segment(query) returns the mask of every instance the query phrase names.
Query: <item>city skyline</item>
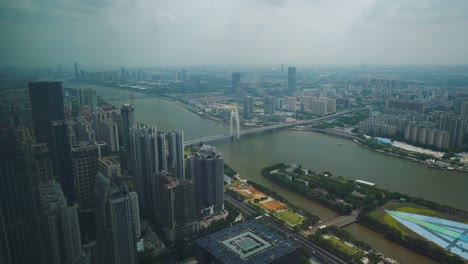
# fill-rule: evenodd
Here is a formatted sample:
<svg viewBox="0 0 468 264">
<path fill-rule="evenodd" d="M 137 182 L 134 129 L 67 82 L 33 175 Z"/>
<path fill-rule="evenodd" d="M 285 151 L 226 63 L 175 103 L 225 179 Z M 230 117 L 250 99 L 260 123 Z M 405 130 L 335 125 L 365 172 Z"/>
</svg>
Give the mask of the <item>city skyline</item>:
<svg viewBox="0 0 468 264">
<path fill-rule="evenodd" d="M 38 66 L 64 64 L 79 57 L 84 65 L 144 65 L 185 64 L 195 65 L 244 64 L 308 64 L 463 64 L 468 61 L 468 49 L 465 44 L 468 40 L 468 17 L 464 11 L 468 8 L 466 1 L 378 1 L 366 0 L 349 2 L 343 1 L 291 1 L 283 0 L 269 1 L 259 0 L 255 1 L 213 2 L 206 0 L 195 3 L 187 1 L 143 1 L 132 3 L 123 1 L 98 3 L 75 1 L 50 1 L 38 4 L 33 1 L 6 1 L 0 11 L 0 31 L 4 33 L 6 41 L 0 43 L 0 52 L 4 65 L 21 66 Z M 29 49 L 30 42 L 35 44 L 35 49 Z"/>
</svg>

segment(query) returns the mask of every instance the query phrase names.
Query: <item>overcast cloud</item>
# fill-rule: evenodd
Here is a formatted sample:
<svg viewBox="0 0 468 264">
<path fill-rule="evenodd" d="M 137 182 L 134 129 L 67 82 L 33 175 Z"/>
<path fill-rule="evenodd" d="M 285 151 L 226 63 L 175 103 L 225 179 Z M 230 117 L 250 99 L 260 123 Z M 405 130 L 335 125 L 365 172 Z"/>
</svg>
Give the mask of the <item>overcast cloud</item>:
<svg viewBox="0 0 468 264">
<path fill-rule="evenodd" d="M 468 0 L 384 0 L 380 1 L 372 0 L 234 0 L 230 1 L 216 0 L 163 0 L 0 0 L 0 65 L 40 66 L 71 63 L 76 60 L 83 65 L 126 65 L 201 64 L 382 64 L 468 64 Z"/>
</svg>

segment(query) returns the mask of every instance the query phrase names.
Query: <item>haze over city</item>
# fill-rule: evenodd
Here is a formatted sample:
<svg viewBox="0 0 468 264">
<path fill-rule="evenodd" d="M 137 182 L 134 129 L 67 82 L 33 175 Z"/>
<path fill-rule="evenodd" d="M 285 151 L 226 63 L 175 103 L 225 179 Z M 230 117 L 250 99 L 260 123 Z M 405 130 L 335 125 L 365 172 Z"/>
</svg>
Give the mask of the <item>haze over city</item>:
<svg viewBox="0 0 468 264">
<path fill-rule="evenodd" d="M 212 64 L 358 64 L 465 64 L 468 60 L 468 2 L 463 0 L 443 1 L 429 0 L 407 1 L 403 0 L 309 1 L 266 0 L 214 1 L 210 0 L 188 1 L 153 1 L 149 0 L 133 1 L 104 1 L 52 0 L 44 1 L 22 0 L 3 0 L 0 4 L 0 31 L 2 35 L 0 46 L 1 64 L 15 66 L 37 66 L 66 64 L 79 58 L 81 64 L 91 66 L 116 65 L 138 66 Z"/>
</svg>

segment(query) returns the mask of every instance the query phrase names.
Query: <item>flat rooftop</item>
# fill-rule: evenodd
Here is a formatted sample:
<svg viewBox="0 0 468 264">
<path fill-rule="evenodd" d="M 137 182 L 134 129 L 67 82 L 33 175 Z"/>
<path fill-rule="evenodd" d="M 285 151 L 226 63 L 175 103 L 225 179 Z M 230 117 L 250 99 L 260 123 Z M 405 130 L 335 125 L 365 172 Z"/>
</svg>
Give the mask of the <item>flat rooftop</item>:
<svg viewBox="0 0 468 264">
<path fill-rule="evenodd" d="M 283 237 L 256 220 L 251 220 L 228 228 L 196 240 L 196 243 L 215 258 L 222 263 L 269 263 L 294 251 L 298 248 L 292 241 Z"/>
</svg>

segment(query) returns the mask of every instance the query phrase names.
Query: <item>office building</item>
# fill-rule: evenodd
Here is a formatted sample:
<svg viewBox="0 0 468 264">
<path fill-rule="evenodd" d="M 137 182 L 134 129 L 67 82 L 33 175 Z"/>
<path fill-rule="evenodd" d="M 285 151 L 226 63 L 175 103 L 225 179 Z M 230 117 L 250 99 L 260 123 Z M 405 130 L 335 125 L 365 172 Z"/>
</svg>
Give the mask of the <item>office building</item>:
<svg viewBox="0 0 468 264">
<path fill-rule="evenodd" d="M 245 96 L 243 102 L 243 115 L 244 119 L 250 119 L 251 117 L 251 115 L 254 111 L 254 101 L 252 96 Z"/>
<path fill-rule="evenodd" d="M 139 216 L 134 215 L 136 202 L 134 198 L 136 194 L 131 194 L 122 178 L 115 175 L 109 177 L 98 172 L 96 179 L 96 194 L 95 215 L 98 259 L 98 263 L 103 264 L 110 264 L 119 263 L 132 264 L 137 263 L 137 240 L 135 230 L 135 226 L 139 220 Z"/>
<path fill-rule="evenodd" d="M 120 117 L 121 121 L 122 137 L 122 164 L 121 162 L 122 167 L 128 170 L 131 170 L 131 161 L 130 154 L 131 156 L 130 141 L 130 128 L 135 127 L 135 112 L 134 114 L 135 108 L 130 104 L 124 104 L 121 108 L 121 113 Z"/>
<path fill-rule="evenodd" d="M 46 143 L 31 143 L 29 147 L 30 149 L 30 155 L 29 162 L 32 166 L 32 170 L 35 176 L 33 181 L 36 187 L 40 182 L 44 182 L 51 181 L 55 180 L 53 172 L 52 161 L 52 157 Z"/>
<path fill-rule="evenodd" d="M 131 144 L 130 142 L 132 163 L 132 171 L 135 189 L 138 194 L 140 207 L 144 209 L 158 209 L 159 207 L 158 190 L 159 192 L 157 176 L 159 165 L 157 132 L 156 127 L 144 127 L 140 128 L 134 127 L 130 129 Z"/>
<path fill-rule="evenodd" d="M 163 228 L 167 239 L 172 242 L 186 237 L 191 234 L 196 233 L 199 229 L 199 223 L 196 219 L 194 193 L 194 186 L 192 180 L 179 180 L 170 173 L 164 171 L 160 173 L 158 178 L 160 182 L 160 192 L 161 208 L 159 214 L 159 221 Z"/>
<path fill-rule="evenodd" d="M 64 104 L 63 91 L 61 82 L 53 81 L 41 81 L 39 82 L 33 82 L 29 83 L 29 90 L 34 128 L 36 139 L 36 141 L 40 143 L 42 142 L 49 143 L 50 123 L 53 120 L 65 120 Z"/>
<path fill-rule="evenodd" d="M 80 142 L 80 144 L 76 146 L 72 149 L 73 171 L 76 186 L 76 195 L 79 208 L 80 212 L 89 212 L 93 211 L 94 203 L 94 196 L 97 168 L 98 148 L 95 144 L 90 144 L 87 142 Z"/>
<path fill-rule="evenodd" d="M 117 123 L 111 120 L 102 120 L 100 124 L 100 131 L 101 137 L 99 138 L 106 142 L 112 152 L 118 152 L 120 149 L 119 134 L 118 127 Z"/>
<path fill-rule="evenodd" d="M 62 120 L 58 120 L 56 121 L 51 121 L 51 133 L 50 148 L 52 155 L 54 174 L 59 181 L 63 191 L 69 203 L 72 204 L 75 202 L 75 188 L 73 175 L 72 158 L 72 147 L 74 144 L 74 136 L 72 128 L 70 127 L 68 123 Z"/>
<path fill-rule="evenodd" d="M 97 170 L 102 174 L 110 178 L 112 176 L 117 176 L 121 177 L 121 170 L 120 163 L 112 157 L 106 156 L 97 159 Z"/>
<path fill-rule="evenodd" d="M 240 85 L 241 77 L 239 72 L 233 72 L 232 75 L 232 91 L 235 93 L 237 93 L 240 87 Z"/>
<path fill-rule="evenodd" d="M 92 88 L 81 88 L 77 90 L 77 95 L 78 105 L 80 113 L 81 113 L 83 107 L 86 105 L 90 108 L 90 112 L 96 111 L 95 110 L 98 105 L 97 104 L 97 99 L 96 90 Z"/>
<path fill-rule="evenodd" d="M 220 213 L 224 210 L 224 163 L 222 153 L 216 152 L 216 148 L 205 144 L 201 149 L 190 158 L 190 166 L 191 178 L 194 182 L 195 192 L 195 201 L 198 216 L 204 217 Z"/>
<path fill-rule="evenodd" d="M 251 220 L 230 227 L 195 240 L 197 247 L 197 253 L 196 258 L 199 263 L 222 263 L 226 264 L 269 263 L 299 263 L 299 256 L 300 258 L 299 248 L 295 243 L 287 238 L 283 237 L 275 231 L 260 223 L 255 220 Z"/>
<path fill-rule="evenodd" d="M 181 180 L 185 180 L 185 174 L 184 151 L 184 134 L 182 130 L 177 131 L 173 130 L 167 134 L 168 140 L 168 169 L 173 171 L 176 177 Z"/>
<path fill-rule="evenodd" d="M 68 206 L 65 198 L 59 184 L 49 181 L 40 184 L 39 188 L 40 216 L 40 224 L 41 242 L 39 245 L 41 253 L 41 261 L 45 264 L 59 264 L 63 263 L 78 264 L 89 264 L 89 258 L 82 248 L 77 206 Z"/>
<path fill-rule="evenodd" d="M 264 114 L 274 114 L 275 112 L 275 98 L 270 96 L 268 96 L 264 98 Z"/>
<path fill-rule="evenodd" d="M 296 67 L 288 67 L 288 90 L 291 91 L 296 91 Z"/>
<path fill-rule="evenodd" d="M 36 220 L 33 178 L 29 167 L 27 163 L 27 154 L 14 139 L 14 135 L 12 130 L 8 128 L 0 126 L 0 229 L 0 240 L 1 246 L 0 251 L 6 255 L 3 257 L 9 259 L 10 263 L 35 263 L 40 256 L 40 253 L 37 247 L 39 243 L 38 238 L 38 228 Z"/>
</svg>

